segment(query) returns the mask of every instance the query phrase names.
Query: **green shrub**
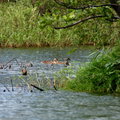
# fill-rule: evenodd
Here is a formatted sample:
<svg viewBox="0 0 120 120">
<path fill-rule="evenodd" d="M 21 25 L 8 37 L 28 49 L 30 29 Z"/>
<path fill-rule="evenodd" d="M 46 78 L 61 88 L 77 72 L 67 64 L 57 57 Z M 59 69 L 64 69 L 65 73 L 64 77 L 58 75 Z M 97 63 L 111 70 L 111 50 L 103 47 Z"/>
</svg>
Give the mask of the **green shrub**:
<svg viewBox="0 0 120 120">
<path fill-rule="evenodd" d="M 100 53 L 99 56 L 95 59 L 91 61 L 93 62 L 87 63 L 84 66 L 80 67 L 78 71 L 75 79 L 70 81 L 68 81 L 67 87 L 72 90 L 79 91 L 96 92 L 102 93 L 115 92 L 120 92 L 120 48 L 118 47 L 116 48 L 114 48 L 114 50 L 112 52 L 110 51 L 101 55 Z"/>
</svg>

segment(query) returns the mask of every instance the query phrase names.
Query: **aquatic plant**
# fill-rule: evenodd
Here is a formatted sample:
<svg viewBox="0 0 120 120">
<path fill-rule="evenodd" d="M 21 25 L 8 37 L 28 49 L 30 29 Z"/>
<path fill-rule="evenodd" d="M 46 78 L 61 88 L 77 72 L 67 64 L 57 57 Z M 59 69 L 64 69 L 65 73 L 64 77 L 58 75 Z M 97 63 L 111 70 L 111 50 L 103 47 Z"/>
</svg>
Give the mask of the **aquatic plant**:
<svg viewBox="0 0 120 120">
<path fill-rule="evenodd" d="M 54 75 L 54 82 L 55 86 L 59 89 L 63 89 L 63 88 L 68 90 L 70 88 L 67 87 L 68 83 L 68 81 L 70 81 L 74 79 L 76 75 L 76 71 L 77 71 L 74 65 L 71 65 L 71 66 L 64 68 L 59 71 L 55 73 L 54 73 L 53 77 Z"/>
</svg>

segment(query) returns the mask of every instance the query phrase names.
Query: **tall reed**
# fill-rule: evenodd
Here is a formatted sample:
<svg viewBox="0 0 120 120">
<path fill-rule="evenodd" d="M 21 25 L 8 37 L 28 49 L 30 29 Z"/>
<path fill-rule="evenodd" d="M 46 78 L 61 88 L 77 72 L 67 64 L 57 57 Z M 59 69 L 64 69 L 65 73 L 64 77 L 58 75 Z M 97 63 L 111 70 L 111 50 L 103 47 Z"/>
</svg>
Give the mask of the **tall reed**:
<svg viewBox="0 0 120 120">
<path fill-rule="evenodd" d="M 30 1 L 28 0 L 21 0 L 14 3 L 4 3 L 0 4 L 0 46 L 5 47 L 18 47 L 27 46 L 25 47 L 36 46 L 40 47 L 47 46 L 63 47 L 66 46 L 76 46 L 88 44 L 89 45 L 111 45 L 116 43 L 116 41 L 119 41 L 119 37 L 120 37 L 119 31 L 117 27 L 120 25 L 120 22 L 111 23 L 101 19 L 88 21 L 83 24 L 80 24 L 71 28 L 62 30 L 56 30 L 52 27 L 59 23 L 59 26 L 61 26 L 75 22 L 70 19 L 68 19 L 70 17 L 74 17 L 82 15 L 81 11 L 68 11 L 68 16 L 65 16 L 61 15 L 62 11 L 64 13 L 65 10 L 60 9 L 55 3 L 53 3 L 49 5 L 51 12 L 52 13 L 46 12 L 42 15 L 38 15 L 38 9 L 37 7 L 33 7 Z M 76 19 L 81 19 L 81 17 L 79 18 L 79 17 Z M 65 17 L 69 17 L 67 18 L 67 21 Z"/>
</svg>

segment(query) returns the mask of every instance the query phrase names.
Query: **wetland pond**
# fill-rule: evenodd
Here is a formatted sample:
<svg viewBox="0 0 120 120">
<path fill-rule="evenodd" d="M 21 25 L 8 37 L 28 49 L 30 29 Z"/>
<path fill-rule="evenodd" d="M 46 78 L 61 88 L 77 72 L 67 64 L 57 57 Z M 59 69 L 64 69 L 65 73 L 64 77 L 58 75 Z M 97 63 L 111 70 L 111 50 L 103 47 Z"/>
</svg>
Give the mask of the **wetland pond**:
<svg viewBox="0 0 120 120">
<path fill-rule="evenodd" d="M 77 49 L 74 53 L 69 54 L 73 48 L 66 48 L 62 49 L 58 48 L 18 48 L 0 48 L 0 63 L 6 65 L 10 64 L 11 68 L 6 67 L 5 69 L 0 69 L 0 120 L 120 120 L 120 96 L 106 95 L 95 95 L 82 92 L 76 92 L 64 91 L 60 90 L 56 91 L 53 89 L 49 89 L 44 87 L 45 91 L 40 91 L 33 89 L 33 92 L 29 92 L 31 91 L 25 87 L 18 87 L 21 86 L 25 83 L 25 80 L 29 82 L 28 77 L 29 75 L 31 79 L 37 78 L 37 81 L 43 79 L 47 80 L 52 78 L 54 73 L 61 70 L 65 68 L 64 65 L 56 65 L 52 66 L 48 65 L 45 65 L 39 62 L 46 60 L 53 60 L 53 58 L 57 58 L 62 61 L 65 57 L 66 58 L 70 57 L 72 66 L 77 70 L 78 66 L 85 62 L 90 62 L 91 58 L 90 54 L 96 50 L 93 48 L 83 48 L 85 47 Z M 33 62 L 33 67 L 28 67 L 28 76 L 21 76 L 21 68 L 18 64 L 25 64 L 30 62 Z M 11 88 L 11 78 L 14 86 Z M 15 58 L 18 60 L 13 60 L 11 59 Z M 15 91 L 10 90 L 13 88 Z M 10 91 L 6 90 L 9 89 Z M 9 62 L 11 60 L 13 61 Z M 45 84 L 43 80 L 43 83 Z"/>
</svg>

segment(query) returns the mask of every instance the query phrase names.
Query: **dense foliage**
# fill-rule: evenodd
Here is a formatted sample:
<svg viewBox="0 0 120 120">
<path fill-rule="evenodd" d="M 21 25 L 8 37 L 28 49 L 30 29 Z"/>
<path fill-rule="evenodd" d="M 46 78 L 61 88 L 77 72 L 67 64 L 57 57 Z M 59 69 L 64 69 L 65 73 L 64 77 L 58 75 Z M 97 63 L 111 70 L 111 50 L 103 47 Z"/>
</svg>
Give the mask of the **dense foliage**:
<svg viewBox="0 0 120 120">
<path fill-rule="evenodd" d="M 27 47 L 32 46 L 57 46 L 61 47 L 66 46 L 77 46 L 86 44 L 91 45 L 112 45 L 116 43 L 116 41 L 118 41 L 120 36 L 118 26 L 119 28 L 120 21 L 112 22 L 107 19 L 111 18 L 114 12 L 110 7 L 101 7 L 88 9 L 84 10 L 80 10 L 66 9 L 66 8 L 59 5 L 53 0 L 50 2 L 47 0 L 41 1 L 37 0 L 33 0 L 33 3 L 29 0 L 18 0 L 16 3 L 12 2 L 0 3 L 0 28 L 1 26 L 0 33 L 0 46 L 18 47 L 25 46 Z M 70 24 L 78 20 L 88 16 L 93 15 L 93 14 L 97 14 L 104 15 L 105 13 L 106 17 L 105 18 L 101 18 L 90 20 L 78 25 L 68 29 L 60 30 L 56 30 L 52 27 L 57 26 L 62 26 Z M 85 4 L 89 4 L 88 3 L 87 1 L 75 0 L 67 0 L 64 2 L 71 5 L 78 6 L 77 2 Z M 94 4 L 99 3 L 101 2 L 95 1 L 90 1 L 89 5 L 90 4 Z M 103 1 L 104 4 L 107 1 Z"/>
<path fill-rule="evenodd" d="M 107 52 L 103 52 L 99 54 L 96 55 L 92 61 L 93 62 L 87 63 L 86 63 L 79 68 L 77 73 L 75 79 L 66 78 L 65 77 L 63 82 L 61 82 L 60 87 L 63 87 L 65 89 L 69 89 L 75 91 L 93 92 L 100 93 L 108 93 L 119 92 L 120 94 L 120 48 L 118 47 L 116 47 L 112 50 L 108 50 Z M 66 72 L 68 73 L 70 70 Z"/>
</svg>

